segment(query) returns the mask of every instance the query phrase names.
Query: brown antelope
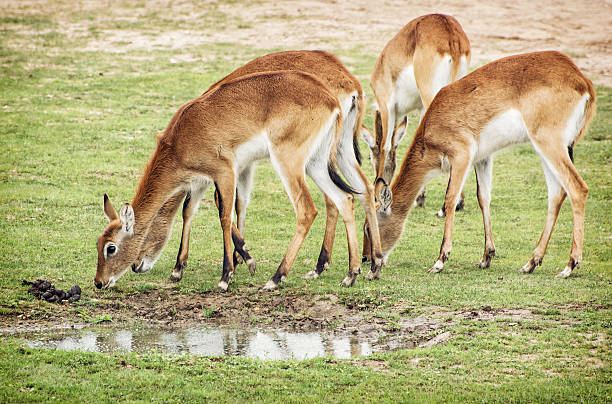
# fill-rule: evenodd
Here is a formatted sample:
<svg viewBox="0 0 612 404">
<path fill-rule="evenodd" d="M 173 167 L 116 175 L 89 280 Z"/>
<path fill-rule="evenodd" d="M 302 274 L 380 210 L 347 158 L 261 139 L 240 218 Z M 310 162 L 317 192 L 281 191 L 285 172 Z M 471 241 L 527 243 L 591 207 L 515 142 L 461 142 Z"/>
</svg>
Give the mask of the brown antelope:
<svg viewBox="0 0 612 404">
<path fill-rule="evenodd" d="M 405 133 L 407 114 L 414 109 L 420 109 L 422 117 L 436 94 L 442 87 L 464 76 L 467 72 L 471 56 L 470 43 L 459 22 L 451 16 L 439 14 L 431 14 L 416 18 L 403 27 L 386 45 L 377 60 L 371 76 L 370 83 L 376 99 L 377 109 L 375 117 L 375 139 L 366 131 L 362 131 L 362 136 L 371 149 L 372 162 L 376 171 L 376 194 L 381 201 L 380 210 L 385 210 L 391 202 L 392 198 L 387 185 L 391 182 L 396 166 L 395 151 Z M 424 206 L 424 193 L 418 197 L 418 205 Z M 444 208 L 437 214 L 443 216 Z"/>
<path fill-rule="evenodd" d="M 131 204 L 124 204 L 118 215 L 106 195 L 104 199 L 104 211 L 110 222 L 97 241 L 98 257 L 97 272 L 94 281 L 97 288 L 111 287 L 129 267 L 136 265 L 145 240 L 160 216 L 160 210 L 176 210 L 186 192 L 205 183 L 214 183 L 218 194 L 219 214 L 223 235 L 224 252 L 223 273 L 217 288 L 226 291 L 234 270 L 232 255 L 232 220 L 237 180 L 245 167 L 251 166 L 254 161 L 269 157 L 283 184 L 295 209 L 297 222 L 295 234 L 279 267 L 264 289 L 274 289 L 286 276 L 317 213 L 305 181 L 305 174 L 309 175 L 327 197 L 334 203 L 345 223 L 349 248 L 349 272 L 343 284 L 352 284 L 360 270 L 351 189 L 335 171 L 335 149 L 342 132 L 342 113 L 337 99 L 318 78 L 306 73 L 294 71 L 282 71 L 251 74 L 225 83 L 181 107 L 171 120 L 163 135 L 159 137 L 156 149 L 146 167 Z"/>
<path fill-rule="evenodd" d="M 530 260 L 519 271 L 530 274 L 542 261 L 561 206 L 567 194 L 572 206 L 574 223 L 572 247 L 568 264 L 558 277 L 567 278 L 573 269 L 579 267 L 582 254 L 584 218 L 588 188 L 573 164 L 573 147 L 584 134 L 595 113 L 595 93 L 591 81 L 585 77 L 568 57 L 558 52 L 549 51 L 512 56 L 490 63 L 440 90 L 421 121 L 398 175 L 392 185 L 393 200 L 388 214 L 378 214 L 380 235 L 386 260 L 402 233 L 407 214 L 421 187 L 440 171 L 451 170 L 445 201 L 447 207 L 455 203 L 466 179 L 470 167 L 474 165 L 477 181 L 477 195 L 483 216 L 485 236 L 484 254 L 478 266 L 487 269 L 495 252 L 489 212 L 493 153 L 516 143 L 530 142 L 541 159 L 548 190 L 548 215 L 542 234 Z M 447 213 L 442 243 L 438 259 L 428 272 L 441 272 L 451 252 L 454 211 L 450 208 Z M 369 248 L 366 236 L 364 240 L 364 251 Z"/>
<path fill-rule="evenodd" d="M 323 51 L 287 51 L 269 54 L 252 60 L 210 87 L 206 93 L 213 91 L 223 84 L 249 74 L 266 71 L 289 70 L 297 70 L 312 74 L 319 78 L 340 101 L 343 119 L 342 134 L 338 144 L 336 158 L 339 168 L 351 187 L 355 190 L 373 230 L 372 235 L 376 260 L 372 264 L 382 266 L 382 255 L 378 233 L 374 193 L 374 188 L 360 168 L 360 154 L 357 146 L 358 135 L 365 109 L 361 84 L 334 55 Z M 237 179 L 236 201 L 235 205 L 237 226 L 233 226 L 233 235 L 236 247 L 234 255 L 234 264 L 245 261 L 252 274 L 255 269 L 255 260 L 250 256 L 242 238 L 244 236 L 246 211 L 253 182 L 254 163 L 248 166 L 244 166 Z M 183 231 L 176 263 L 171 279 L 175 281 L 181 280 L 187 263 L 189 247 L 189 237 L 192 219 L 197 210 L 208 184 L 200 181 L 188 190 L 183 207 Z M 138 261 L 139 265 L 133 268 L 135 272 L 142 273 L 151 269 L 163 249 L 178 205 L 173 199 L 167 203 L 176 209 L 163 209 L 159 214 L 166 214 L 159 220 L 165 227 L 157 226 L 151 233 L 145 242 Z M 325 233 L 316 268 L 306 274 L 304 278 L 317 278 L 329 265 L 338 217 L 338 210 L 330 199 L 326 197 L 326 206 L 327 216 Z M 176 195 L 180 200 L 184 195 Z"/>
</svg>

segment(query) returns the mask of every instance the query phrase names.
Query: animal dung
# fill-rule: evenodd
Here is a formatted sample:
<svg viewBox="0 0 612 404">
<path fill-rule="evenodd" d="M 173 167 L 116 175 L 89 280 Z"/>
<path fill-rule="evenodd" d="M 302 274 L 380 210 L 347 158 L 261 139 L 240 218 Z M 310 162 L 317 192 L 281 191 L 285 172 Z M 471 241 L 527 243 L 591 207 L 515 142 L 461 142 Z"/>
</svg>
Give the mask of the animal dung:
<svg viewBox="0 0 612 404">
<path fill-rule="evenodd" d="M 22 285 L 31 285 L 28 292 L 39 299 L 43 299 L 49 302 L 59 302 L 66 301 L 73 303 L 79 300 L 81 295 L 81 288 L 77 285 L 75 285 L 67 291 L 61 289 L 57 289 L 47 280 L 39 279 L 33 282 L 25 280 L 22 281 Z"/>
</svg>

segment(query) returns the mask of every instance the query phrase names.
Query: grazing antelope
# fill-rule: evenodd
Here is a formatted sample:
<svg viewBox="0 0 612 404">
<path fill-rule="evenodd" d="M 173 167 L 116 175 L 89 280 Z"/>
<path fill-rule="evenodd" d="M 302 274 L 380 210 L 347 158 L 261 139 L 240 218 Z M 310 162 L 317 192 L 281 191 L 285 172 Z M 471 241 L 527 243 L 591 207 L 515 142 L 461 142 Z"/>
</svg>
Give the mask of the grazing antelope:
<svg viewBox="0 0 612 404">
<path fill-rule="evenodd" d="M 385 210 L 391 202 L 392 198 L 387 185 L 391 183 L 396 165 L 395 155 L 396 149 L 405 133 L 408 112 L 419 108 L 422 117 L 439 90 L 448 84 L 464 76 L 467 72 L 471 56 L 470 43 L 459 22 L 451 16 L 439 14 L 431 14 L 416 18 L 403 27 L 386 45 L 377 60 L 371 76 L 370 83 L 376 99 L 377 109 L 375 117 L 375 139 L 366 131 L 362 131 L 362 136 L 370 148 L 372 161 L 376 171 L 376 191 L 381 203 L 379 210 Z M 417 200 L 418 205 L 423 206 L 425 195 L 424 190 Z M 444 208 L 437 214 L 443 216 Z"/>
<path fill-rule="evenodd" d="M 489 211 L 493 160 L 494 153 L 513 144 L 530 142 L 541 159 L 548 190 L 548 215 L 542 234 L 530 260 L 519 271 L 530 274 L 542 261 L 561 206 L 567 194 L 572 206 L 574 224 L 572 245 L 569 262 L 558 277 L 567 278 L 572 270 L 579 267 L 582 255 L 584 218 L 588 188 L 573 164 L 573 147 L 585 133 L 595 113 L 595 92 L 592 84 L 568 57 L 558 52 L 548 51 L 506 57 L 486 65 L 440 90 L 421 121 L 398 175 L 392 185 L 393 201 L 388 215 L 378 213 L 380 235 L 386 260 L 402 233 L 407 214 L 421 187 L 440 171 L 451 170 L 445 201 L 447 207 L 455 203 L 467 177 L 470 167 L 474 165 L 477 181 L 477 196 L 483 216 L 485 239 L 484 254 L 478 266 L 487 269 L 495 252 Z M 454 211 L 450 208 L 447 213 L 443 238 L 438 259 L 428 272 L 441 272 L 451 252 Z M 369 248 L 366 236 L 364 240 L 364 251 Z"/>
<path fill-rule="evenodd" d="M 159 137 L 156 148 L 142 176 L 132 203 L 123 205 L 118 215 L 105 194 L 104 211 L 110 222 L 97 241 L 98 257 L 97 272 L 94 281 L 97 288 L 111 287 L 129 267 L 135 265 L 150 230 L 156 226 L 162 209 L 175 210 L 187 191 L 202 184 L 214 183 L 218 194 L 219 214 L 223 235 L 224 255 L 222 276 L 217 288 L 226 291 L 234 270 L 232 255 L 232 219 L 237 181 L 244 169 L 257 160 L 269 157 L 283 184 L 295 209 L 297 221 L 295 234 L 279 267 L 264 289 L 274 289 L 287 275 L 317 212 L 303 176 L 307 173 L 335 206 L 344 220 L 349 247 L 349 272 L 343 283 L 352 284 L 360 270 L 351 189 L 335 171 L 335 147 L 341 135 L 342 114 L 338 100 L 319 79 L 309 74 L 295 71 L 280 71 L 248 75 L 225 83 L 180 108 L 170 122 L 163 135 Z"/>
<path fill-rule="evenodd" d="M 225 83 L 252 73 L 282 70 L 296 70 L 312 74 L 321 80 L 340 102 L 343 117 L 342 134 L 338 144 L 336 159 L 340 170 L 359 199 L 365 211 L 368 221 L 371 225 L 375 260 L 371 263 L 375 266 L 382 266 L 382 253 L 378 231 L 374 194 L 374 188 L 360 167 L 360 155 L 357 143 L 365 108 L 361 84 L 346 68 L 337 57 L 325 51 L 287 51 L 264 55 L 249 62 L 210 87 L 205 93 L 213 91 Z M 236 200 L 235 206 L 237 227 L 233 225 L 232 235 L 235 241 L 234 264 L 245 261 L 252 274 L 255 269 L 255 260 L 250 256 L 243 240 L 245 229 L 245 217 L 253 182 L 255 163 L 243 168 L 237 179 Z M 202 181 L 193 185 L 188 191 L 183 206 L 183 231 L 176 263 L 170 279 L 180 281 L 187 263 L 189 247 L 189 237 L 192 219 L 208 185 Z M 139 260 L 140 264 L 134 267 L 134 271 L 140 273 L 150 270 L 164 247 L 176 209 L 163 209 L 164 217 L 160 219 L 167 227 L 153 229 L 145 244 Z M 316 278 L 329 266 L 338 217 L 338 210 L 330 199 L 326 197 L 326 229 L 316 268 L 306 274 L 304 278 Z M 175 201 L 171 199 L 169 206 L 179 207 Z"/>
</svg>

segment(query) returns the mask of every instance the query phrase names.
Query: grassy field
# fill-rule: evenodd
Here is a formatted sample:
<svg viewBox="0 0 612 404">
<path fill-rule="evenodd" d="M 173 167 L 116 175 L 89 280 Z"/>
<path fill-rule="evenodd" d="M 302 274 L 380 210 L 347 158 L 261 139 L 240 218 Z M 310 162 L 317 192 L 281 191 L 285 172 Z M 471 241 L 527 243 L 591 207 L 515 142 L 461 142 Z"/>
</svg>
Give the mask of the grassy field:
<svg viewBox="0 0 612 404">
<path fill-rule="evenodd" d="M 285 284 L 272 294 L 337 295 L 343 303 L 367 303 L 360 314 L 395 321 L 402 317 L 481 309 L 527 309 L 531 314 L 517 321 L 501 317 L 483 321 L 463 319 L 450 326 L 451 340 L 429 348 L 399 350 L 354 360 L 318 359 L 303 361 L 262 362 L 257 360 L 152 354 L 99 354 L 29 349 L 10 336 L 0 337 L 0 402 L 56 401 L 179 400 L 324 402 L 473 401 L 498 402 L 611 402 L 612 376 L 610 343 L 612 319 L 612 89 L 598 86 L 598 112 L 589 132 L 575 150 L 576 165 L 589 187 L 582 267 L 566 280 L 553 278 L 567 263 L 571 241 L 572 218 L 569 203 L 565 202 L 543 263 L 531 276 L 516 272 L 530 257 L 546 218 L 547 193 L 539 159 L 529 145 L 517 147 L 495 159 L 491 210 L 497 254 L 489 270 L 475 269 L 484 245 L 481 214 L 476 200 L 474 175 L 466 182 L 466 210 L 456 216 L 452 257 L 440 275 L 426 274 L 438 254 L 444 222 L 433 215 L 442 203 L 445 178 L 434 179 L 428 188 L 427 207 L 410 212 L 404 235 L 383 270 L 382 280 L 369 283 L 359 277 L 353 289 L 340 288 L 348 262 L 343 226 L 339 226 L 330 270 L 314 282 L 300 279 L 315 266 L 324 227 L 324 203 L 318 190 L 310 183 L 319 214 Z M 177 23 L 166 19 L 163 11 L 143 12 L 144 3 L 124 4 L 121 12 L 138 16 L 130 19 L 105 19 L 77 8 L 63 12 L 61 19 L 52 11 L 25 8 L 18 13 L 0 13 L 0 317 L 2 328 L 17 324 L 23 319 L 57 322 L 56 305 L 38 302 L 21 285 L 21 279 L 46 278 L 64 288 L 80 283 L 84 294 L 75 309 L 93 316 L 103 315 L 107 303 L 162 287 L 187 297 L 213 289 L 221 275 L 222 251 L 220 228 L 210 189 L 193 224 L 189 267 L 181 284 L 171 284 L 168 278 L 176 258 L 181 222 L 175 222 L 172 238 L 154 269 L 146 275 L 126 274 L 113 290 L 97 291 L 93 286 L 96 262 L 95 241 L 107 223 L 102 211 L 102 194 L 108 193 L 115 205 L 131 200 L 141 171 L 155 145 L 155 134 L 162 132 L 177 108 L 203 92 L 209 85 L 249 59 L 278 49 L 255 49 L 222 42 L 146 49 L 134 47 L 129 37 L 113 44 L 119 51 L 105 51 L 93 47 L 112 30 L 140 31 L 153 40 Z M 295 220 L 291 205 L 268 161 L 259 165 L 247 218 L 246 236 L 259 268 L 253 277 L 240 266 L 228 293 L 242 293 L 253 285 L 263 285 L 275 271 L 292 236 Z M 359 47 L 336 49 L 332 40 L 327 49 L 338 54 L 361 80 L 371 105 L 372 97 L 367 78 L 377 56 Z M 211 8 L 202 23 L 242 24 Z M 64 322 L 76 321 L 76 311 L 64 310 Z M 64 28 L 67 22 L 82 28 L 77 34 Z M 197 24 L 186 20 L 184 29 L 197 29 Z M 363 223 L 363 211 L 357 210 L 358 223 Z M 367 160 L 364 168 L 371 176 L 373 171 Z M 371 127 L 371 112 L 365 123 Z"/>
</svg>

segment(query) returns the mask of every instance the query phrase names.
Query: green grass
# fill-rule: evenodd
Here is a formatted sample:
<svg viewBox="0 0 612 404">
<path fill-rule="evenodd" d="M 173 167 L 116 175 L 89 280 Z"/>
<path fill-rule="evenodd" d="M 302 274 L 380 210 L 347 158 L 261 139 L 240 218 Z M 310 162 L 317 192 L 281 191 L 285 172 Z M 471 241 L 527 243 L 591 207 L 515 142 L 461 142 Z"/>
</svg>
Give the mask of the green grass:
<svg viewBox="0 0 612 404">
<path fill-rule="evenodd" d="M 536 315 L 520 322 L 463 320 L 450 328 L 454 338 L 444 344 L 425 349 L 401 350 L 353 361 L 318 359 L 301 362 L 266 362 L 236 358 L 61 352 L 23 348 L 15 338 L 0 338 L 0 402 L 53 401 L 178 400 L 253 401 L 500 401 L 507 402 L 612 401 L 610 357 L 612 285 L 612 89 L 598 86 L 598 113 L 588 134 L 575 149 L 576 166 L 589 186 L 582 268 L 565 281 L 553 278 L 567 263 L 571 242 L 572 218 L 569 203 L 565 202 L 542 266 L 529 276 L 516 273 L 530 256 L 544 224 L 547 202 L 546 187 L 537 155 L 529 145 L 517 147 L 495 158 L 491 211 L 497 254 L 489 270 L 474 269 L 483 249 L 482 219 L 475 196 L 475 177 L 470 176 L 466 185 L 466 210 L 456 216 L 452 257 L 441 275 L 426 274 L 438 254 L 444 222 L 432 216 L 442 203 L 446 178 L 435 179 L 428 187 L 427 209 L 414 209 L 409 215 L 405 231 L 379 282 L 367 283 L 360 277 L 352 289 L 338 287 L 347 270 L 346 239 L 339 225 L 331 268 L 317 281 L 304 281 L 300 277 L 315 266 L 324 227 L 324 204 L 319 191 L 310 183 L 319 214 L 288 278 L 279 293 L 336 294 L 343 303 L 361 306 L 365 314 L 384 316 L 392 328 L 399 317 L 394 308 L 400 306 L 413 315 L 483 307 L 529 309 Z M 143 294 L 168 281 L 180 235 L 180 219 L 175 223 L 171 241 L 153 270 L 145 275 L 126 274 L 113 290 L 99 292 L 93 288 L 96 260 L 95 240 L 107 223 L 102 211 L 102 195 L 107 192 L 115 204 L 131 200 L 139 175 L 155 145 L 154 134 L 162 131 L 178 107 L 200 94 L 212 83 L 252 57 L 279 49 L 259 50 L 228 43 L 197 44 L 179 48 L 130 49 L 130 37 L 113 45 L 121 52 L 86 50 L 88 44 L 105 38 L 105 30 L 136 31 L 151 39 L 182 24 L 180 29 L 198 29 L 188 10 L 171 18 L 163 11 L 147 10 L 146 3 L 125 3 L 119 8 L 135 18 L 115 18 L 58 1 L 57 9 L 5 12 L 0 21 L 0 314 L 14 322 L 22 311 L 52 312 L 55 306 L 34 300 L 20 284 L 21 279 L 47 278 L 65 289 L 78 282 L 84 289 L 79 307 L 84 321 L 109 321 L 111 316 L 86 314 L 99 296 L 119 302 L 126 294 Z M 295 221 L 293 209 L 269 163 L 259 164 L 247 220 L 247 241 L 259 268 L 253 278 L 240 266 L 230 290 L 240 291 L 251 284 L 263 285 L 280 262 L 292 236 Z M 190 260 L 182 283 L 170 286 L 175 293 L 189 295 L 212 289 L 218 281 L 222 263 L 222 246 L 218 218 L 209 190 L 193 225 Z M 376 57 L 357 46 L 337 52 L 363 81 L 370 106 L 372 98 L 367 79 Z M 252 26 L 223 14 L 215 4 L 207 7 L 200 24 L 233 24 L 238 29 Z M 61 28 L 63 23 L 82 23 L 85 28 L 77 35 L 69 35 Z M 357 210 L 358 223 L 363 223 L 363 211 Z M 213 316 L 216 308 L 208 308 L 205 316 Z M 372 175 L 372 168 L 367 160 L 364 169 Z M 180 61 L 187 53 L 195 61 Z M 367 147 L 361 143 L 362 154 L 367 157 Z M 416 114 L 408 131 L 414 132 Z M 372 127 L 371 113 L 365 123 Z"/>
</svg>

